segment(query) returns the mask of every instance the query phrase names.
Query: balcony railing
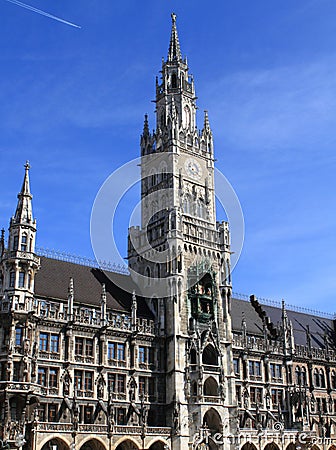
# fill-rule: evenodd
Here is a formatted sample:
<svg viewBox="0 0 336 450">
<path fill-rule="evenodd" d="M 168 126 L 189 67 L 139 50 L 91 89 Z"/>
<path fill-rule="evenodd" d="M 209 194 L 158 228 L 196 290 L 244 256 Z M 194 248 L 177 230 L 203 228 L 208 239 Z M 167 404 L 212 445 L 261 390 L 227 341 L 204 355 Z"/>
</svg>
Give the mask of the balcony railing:
<svg viewBox="0 0 336 450">
<path fill-rule="evenodd" d="M 73 424 L 71 423 L 40 422 L 37 422 L 37 431 L 44 432 L 56 431 L 59 432 L 73 432 Z M 78 431 L 82 433 L 101 433 L 103 434 L 108 432 L 108 425 L 92 424 L 79 424 Z M 140 435 L 143 430 L 141 426 L 135 426 L 117 425 L 113 427 L 114 429 L 114 434 L 131 435 Z M 146 434 L 151 435 L 169 436 L 171 432 L 171 428 L 167 427 L 146 427 Z"/>
<path fill-rule="evenodd" d="M 53 431 L 72 432 L 73 430 L 73 424 L 71 423 L 63 423 L 45 422 L 39 422 L 37 425 L 37 430 L 40 431 Z"/>
</svg>

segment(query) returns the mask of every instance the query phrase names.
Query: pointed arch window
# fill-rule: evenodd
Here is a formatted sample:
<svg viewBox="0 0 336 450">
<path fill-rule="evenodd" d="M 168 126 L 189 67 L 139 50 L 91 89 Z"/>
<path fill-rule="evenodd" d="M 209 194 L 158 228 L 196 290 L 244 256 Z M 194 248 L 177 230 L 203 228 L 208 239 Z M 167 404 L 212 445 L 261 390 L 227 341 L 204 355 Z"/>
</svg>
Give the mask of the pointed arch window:
<svg viewBox="0 0 336 450">
<path fill-rule="evenodd" d="M 202 360 L 203 364 L 208 365 L 217 366 L 218 364 L 218 356 L 217 352 L 214 347 L 210 344 L 209 344 L 203 349 Z"/>
<path fill-rule="evenodd" d="M 15 271 L 11 271 L 10 273 L 9 280 L 9 287 L 14 288 L 15 286 Z"/>
<path fill-rule="evenodd" d="M 25 275 L 26 275 L 24 271 L 20 271 L 19 273 L 18 286 L 20 288 L 24 288 L 25 286 Z"/>
<path fill-rule="evenodd" d="M 21 241 L 21 251 L 26 252 L 27 250 L 27 246 L 28 238 L 26 233 L 25 232 L 22 236 Z"/>
<path fill-rule="evenodd" d="M 13 251 L 14 251 L 18 250 L 19 238 L 16 234 L 13 238 L 13 248 L 12 246 Z"/>
<path fill-rule="evenodd" d="M 197 354 L 195 348 L 192 348 L 190 351 L 190 364 L 195 365 L 197 364 Z"/>
<path fill-rule="evenodd" d="M 320 381 L 320 387 L 325 388 L 325 377 L 323 369 L 320 369 L 319 375 Z"/>
<path fill-rule="evenodd" d="M 212 377 L 208 377 L 210 378 L 207 378 L 204 384 L 204 395 L 207 396 L 217 396 L 218 394 L 218 386 L 217 381 Z"/>
<path fill-rule="evenodd" d="M 314 383 L 315 387 L 320 387 L 320 379 L 318 369 L 315 369 L 314 372 Z"/>
<path fill-rule="evenodd" d="M 191 214 L 191 200 L 189 195 L 187 195 L 184 197 L 184 201 L 183 208 L 185 214 Z"/>
<path fill-rule="evenodd" d="M 20 326 L 16 326 L 15 331 L 15 344 L 16 346 L 20 346 L 22 345 L 23 333 L 23 328 Z"/>
<path fill-rule="evenodd" d="M 301 382 L 304 387 L 307 384 L 307 380 L 306 371 L 305 367 L 302 367 L 301 370 Z"/>
<path fill-rule="evenodd" d="M 173 89 L 177 88 L 177 76 L 175 72 L 173 72 L 171 76 L 171 86 Z"/>
<path fill-rule="evenodd" d="M 197 203 L 197 216 L 200 218 L 204 219 L 205 217 L 205 208 L 204 201 L 201 199 L 199 199 Z"/>
<path fill-rule="evenodd" d="M 335 371 L 332 371 L 331 376 L 331 385 L 332 389 L 336 389 L 336 375 Z M 336 413 L 336 408 L 335 411 Z"/>
</svg>

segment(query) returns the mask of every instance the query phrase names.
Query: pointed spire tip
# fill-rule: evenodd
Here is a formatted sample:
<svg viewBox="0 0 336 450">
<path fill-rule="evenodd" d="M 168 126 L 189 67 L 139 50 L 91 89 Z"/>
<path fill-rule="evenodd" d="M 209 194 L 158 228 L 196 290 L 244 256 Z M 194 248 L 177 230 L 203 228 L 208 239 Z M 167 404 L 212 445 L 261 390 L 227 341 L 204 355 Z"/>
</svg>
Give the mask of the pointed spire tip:
<svg viewBox="0 0 336 450">
<path fill-rule="evenodd" d="M 172 25 L 170 43 L 168 54 L 168 61 L 181 61 L 182 59 L 179 40 L 176 25 L 176 14 L 173 12 L 171 15 L 172 21 Z"/>
</svg>

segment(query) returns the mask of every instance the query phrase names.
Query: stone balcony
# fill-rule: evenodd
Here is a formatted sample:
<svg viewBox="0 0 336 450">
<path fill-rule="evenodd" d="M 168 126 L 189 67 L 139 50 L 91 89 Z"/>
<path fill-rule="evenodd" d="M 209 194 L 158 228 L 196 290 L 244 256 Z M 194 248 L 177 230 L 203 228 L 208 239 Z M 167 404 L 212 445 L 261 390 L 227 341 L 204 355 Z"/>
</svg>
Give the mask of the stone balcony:
<svg viewBox="0 0 336 450">
<path fill-rule="evenodd" d="M 73 424 L 71 423 L 40 422 L 36 423 L 36 430 L 40 432 L 47 432 L 54 431 L 52 432 L 73 433 Z M 113 429 L 113 434 L 128 435 L 141 435 L 143 431 L 143 426 L 138 426 L 116 425 L 112 427 Z M 92 424 L 78 424 L 78 433 L 91 433 L 108 434 L 108 425 Z M 145 427 L 145 432 L 147 435 L 151 435 L 170 436 L 171 432 L 171 427 Z"/>
</svg>

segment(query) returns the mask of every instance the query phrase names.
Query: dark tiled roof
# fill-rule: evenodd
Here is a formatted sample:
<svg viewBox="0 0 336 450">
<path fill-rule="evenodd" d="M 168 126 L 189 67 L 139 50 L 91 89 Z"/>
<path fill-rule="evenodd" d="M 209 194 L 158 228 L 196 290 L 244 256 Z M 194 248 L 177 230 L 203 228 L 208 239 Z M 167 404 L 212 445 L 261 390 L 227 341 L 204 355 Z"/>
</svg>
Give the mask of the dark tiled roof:
<svg viewBox="0 0 336 450">
<path fill-rule="evenodd" d="M 295 344 L 300 345 L 307 345 L 306 331 L 308 326 L 311 337 L 311 346 L 318 348 L 324 348 L 324 334 L 328 336 L 330 342 L 336 342 L 335 327 L 334 320 L 310 314 L 289 310 L 287 310 L 288 319 L 292 322 L 294 335 Z M 242 331 L 242 317 L 245 316 L 248 334 L 255 335 L 263 335 L 263 331 L 262 320 L 255 310 L 250 301 L 238 299 L 232 299 L 232 326 L 234 331 Z M 260 305 L 275 327 L 282 321 L 282 311 L 280 307 L 276 307 L 262 304 Z"/>
<path fill-rule="evenodd" d="M 99 269 L 45 257 L 41 257 L 41 267 L 36 276 L 35 283 L 35 292 L 38 297 L 62 300 L 66 300 L 68 295 L 68 288 L 70 276 L 74 279 L 75 302 L 87 305 L 99 305 L 102 291 L 102 284 L 106 283 L 107 305 L 112 310 L 124 312 L 131 312 L 132 292 L 137 290 L 136 286 L 130 276 L 114 273 Z M 336 342 L 334 321 L 331 319 L 294 311 L 288 309 L 287 314 L 293 325 L 295 343 L 299 345 L 306 345 L 306 330 L 309 325 L 312 347 L 324 348 L 324 334 L 328 334 L 330 342 Z M 243 314 L 246 320 L 248 334 L 263 336 L 262 320 L 254 308 L 250 301 L 232 298 L 232 329 L 239 332 L 243 329 L 241 325 Z M 261 304 L 262 308 L 275 327 L 281 322 L 281 308 Z M 137 295 L 138 303 L 138 316 L 152 319 L 152 315 L 144 299 Z M 126 284 L 129 288 L 127 293 L 119 287 Z"/>
<path fill-rule="evenodd" d="M 292 322 L 295 342 L 298 345 L 306 345 L 307 342 L 306 337 L 306 331 L 308 326 L 311 336 L 311 346 L 319 348 L 324 348 L 324 333 L 328 336 L 330 341 L 335 341 L 335 337 L 334 320 L 313 315 L 295 311 L 287 310 L 288 319 Z M 275 325 L 281 321 L 281 309 L 272 306 L 262 305 L 263 309 L 266 311 L 267 315 Z"/>
<path fill-rule="evenodd" d="M 46 298 L 62 300 L 66 300 L 68 296 L 68 291 L 69 281 L 72 276 L 74 283 L 74 290 L 75 302 L 90 305 L 100 305 L 101 294 L 102 290 L 102 284 L 105 282 L 107 298 L 107 307 L 116 311 L 130 312 L 131 308 L 132 296 L 131 292 L 137 289 L 130 276 L 113 273 L 103 270 L 73 263 L 44 257 L 41 257 L 41 267 L 36 276 L 35 281 L 35 292 L 36 296 Z M 152 316 L 145 302 L 141 297 L 137 297 L 138 303 L 138 307 L 137 312 L 140 317 L 151 318 Z M 119 281 L 123 284 L 129 285 L 129 293 L 118 287 Z"/>
<path fill-rule="evenodd" d="M 250 334 L 259 335 L 263 335 L 263 330 L 262 321 L 250 302 L 248 301 L 232 298 L 232 314 L 231 318 L 232 322 L 232 327 L 234 331 L 242 331 L 242 319 L 244 315 L 247 325 L 247 332 Z"/>
</svg>

